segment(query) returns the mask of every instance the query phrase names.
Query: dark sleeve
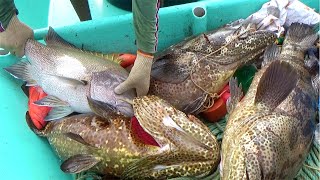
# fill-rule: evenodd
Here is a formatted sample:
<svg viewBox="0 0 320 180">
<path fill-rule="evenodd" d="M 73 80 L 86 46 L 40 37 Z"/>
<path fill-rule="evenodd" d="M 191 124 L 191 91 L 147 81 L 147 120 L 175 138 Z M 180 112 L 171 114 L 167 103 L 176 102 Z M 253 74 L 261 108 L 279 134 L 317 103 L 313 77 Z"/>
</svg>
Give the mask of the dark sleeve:
<svg viewBox="0 0 320 180">
<path fill-rule="evenodd" d="M 133 14 L 134 25 L 135 33 L 137 41 L 137 45 L 138 49 L 144 52 L 153 54 L 157 51 L 158 37 L 158 12 L 160 5 L 160 0 L 133 0 L 132 8 Z"/>
<path fill-rule="evenodd" d="M 13 16 L 13 15 L 18 13 L 14 3 L 14 0 L 0 0 L 0 32 L 4 31 L 7 27 L 10 21 Z"/>
</svg>

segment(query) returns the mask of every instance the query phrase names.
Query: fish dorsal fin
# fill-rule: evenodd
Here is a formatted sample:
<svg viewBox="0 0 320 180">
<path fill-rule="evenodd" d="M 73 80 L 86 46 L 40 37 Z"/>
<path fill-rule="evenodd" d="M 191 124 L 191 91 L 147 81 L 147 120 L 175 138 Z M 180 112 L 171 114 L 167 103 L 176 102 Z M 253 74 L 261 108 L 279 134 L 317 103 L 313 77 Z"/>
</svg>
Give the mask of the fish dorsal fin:
<svg viewBox="0 0 320 180">
<path fill-rule="evenodd" d="M 260 103 L 264 105 L 270 110 L 274 109 L 287 97 L 296 86 L 298 79 L 298 75 L 291 65 L 289 63 L 278 61 L 274 61 L 269 65 L 264 73 L 261 78 L 258 85 L 255 100 L 255 104 Z"/>
<path fill-rule="evenodd" d="M 45 38 L 45 43 L 46 41 L 47 46 L 61 47 L 79 51 L 93 55 L 109 61 L 116 62 L 114 63 L 120 64 L 122 61 L 120 57 L 119 59 L 120 54 L 115 53 L 105 54 L 99 52 L 84 50 L 78 48 L 74 45 L 70 43 L 65 40 L 60 36 L 56 33 L 52 27 L 49 27 L 48 33 Z"/>
<path fill-rule="evenodd" d="M 99 57 L 105 60 L 114 62 L 118 64 L 121 64 L 122 60 L 123 61 L 120 57 L 120 54 L 118 53 L 114 53 L 106 54 L 98 52 L 85 50 L 80 50 L 83 52 Z"/>
<path fill-rule="evenodd" d="M 80 155 L 76 155 L 69 158 L 61 164 L 60 168 L 63 172 L 68 173 L 79 173 L 90 169 L 100 162 L 101 161 L 91 155 L 83 154 L 78 154 Z"/>
<path fill-rule="evenodd" d="M 275 44 L 271 44 L 273 45 L 269 45 L 266 49 L 264 53 L 263 58 L 262 67 L 267 66 L 265 65 L 277 59 L 280 54 L 280 48 Z"/>
<path fill-rule="evenodd" d="M 49 28 L 48 33 L 45 38 L 45 43 L 46 41 L 47 46 L 57 46 L 69 48 L 74 49 L 81 50 L 79 49 L 74 45 L 70 43 L 65 40 L 55 32 L 53 28 L 50 25 Z"/>
<path fill-rule="evenodd" d="M 227 111 L 230 115 L 233 110 L 234 110 L 237 105 L 238 101 L 239 103 L 243 95 L 242 86 L 240 83 L 238 87 L 238 81 L 236 77 L 231 77 L 231 79 L 229 81 L 230 92 L 231 96 L 228 99 L 226 104 L 227 106 Z"/>
</svg>

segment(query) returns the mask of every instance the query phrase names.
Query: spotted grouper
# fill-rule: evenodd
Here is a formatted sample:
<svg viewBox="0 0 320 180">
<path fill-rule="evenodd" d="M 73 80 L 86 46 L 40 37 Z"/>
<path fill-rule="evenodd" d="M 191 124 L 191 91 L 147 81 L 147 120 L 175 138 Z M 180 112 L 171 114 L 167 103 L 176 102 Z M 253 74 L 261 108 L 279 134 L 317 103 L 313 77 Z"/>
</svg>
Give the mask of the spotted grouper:
<svg viewBox="0 0 320 180">
<path fill-rule="evenodd" d="M 222 179 L 264 179 L 268 180 L 281 179 L 293 179 L 299 171 L 311 145 L 314 131 L 314 124 L 316 117 L 317 104 L 316 91 L 312 88 L 311 75 L 304 64 L 304 55 L 307 49 L 310 48 L 317 38 L 316 34 L 311 27 L 304 24 L 293 23 L 288 29 L 281 52 L 276 45 L 269 46 L 264 55 L 264 66 L 255 76 L 247 94 L 244 99 L 237 103 L 241 96 L 240 91 L 235 80 L 230 83 L 232 97 L 228 104 L 228 109 L 230 113 L 223 139 L 222 146 L 222 154 L 221 173 Z"/>
<path fill-rule="evenodd" d="M 204 124 L 200 120 L 193 116 L 188 116 L 182 112 L 177 110 L 165 101 L 155 96 L 145 96 L 133 99 L 133 104 L 135 115 L 139 123 L 146 133 L 152 136 L 159 146 L 150 145 L 144 144 L 131 127 L 132 125 L 130 119 L 116 112 L 113 106 L 107 107 L 100 102 L 89 98 L 90 107 L 94 110 L 95 114 L 83 114 L 71 116 L 57 121 L 50 121 L 47 125 L 44 130 L 40 131 L 34 128 L 27 115 L 28 124 L 38 135 L 45 136 L 60 158 L 64 161 L 61 166 L 62 170 L 67 173 L 77 173 L 85 171 L 89 171 L 97 173 L 101 175 L 121 177 L 123 179 L 154 179 L 187 176 L 203 176 L 207 175 L 218 166 L 220 158 L 220 152 L 219 145 L 216 138 Z"/>
<path fill-rule="evenodd" d="M 256 29 L 254 24 L 244 23 L 240 21 L 236 21 L 221 28 L 198 36 L 189 38 L 182 42 L 172 46 L 156 55 L 155 61 L 152 67 L 151 76 L 151 81 L 149 94 L 156 95 L 166 100 L 180 110 L 186 113 L 197 114 L 202 111 L 211 106 L 214 101 L 219 95 L 218 93 L 222 90 L 237 69 L 241 66 L 249 62 L 254 60 L 261 55 L 267 46 L 275 41 L 276 37 L 272 32 Z"/>
<path fill-rule="evenodd" d="M 117 63 L 95 53 L 84 51 L 76 47 L 63 39 L 50 27 L 45 40 L 46 46 L 30 38 L 26 43 L 25 50 L 27 61 L 22 61 L 12 66 L 4 69 L 15 77 L 24 80 L 28 86 L 40 86 L 48 96 L 34 103 L 41 106 L 47 106 L 52 108 L 45 120 L 54 120 L 62 118 L 74 112 L 81 113 L 88 113 L 92 112 L 87 101 L 87 96 L 113 106 L 117 108 L 121 113 L 127 116 L 133 116 L 132 106 L 125 101 L 119 100 L 124 98 L 129 100 L 136 96 L 136 92 L 132 89 L 120 95 L 114 94 L 114 88 L 127 79 L 129 73 Z"/>
</svg>

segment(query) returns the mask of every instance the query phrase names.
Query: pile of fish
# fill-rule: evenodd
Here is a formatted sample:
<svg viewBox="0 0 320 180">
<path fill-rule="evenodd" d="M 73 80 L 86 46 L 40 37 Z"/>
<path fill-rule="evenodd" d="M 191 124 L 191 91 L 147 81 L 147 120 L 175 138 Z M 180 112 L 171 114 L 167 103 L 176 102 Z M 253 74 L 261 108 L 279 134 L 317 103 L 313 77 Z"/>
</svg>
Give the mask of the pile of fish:
<svg viewBox="0 0 320 180">
<path fill-rule="evenodd" d="M 195 37 L 191 37 L 178 44 L 172 46 L 157 55 L 152 68 L 150 91 L 147 96 L 137 97 L 133 90 L 121 95 L 116 95 L 112 90 L 127 78 L 129 73 L 116 62 L 93 53 L 81 50 L 64 40 L 50 28 L 44 45 L 28 39 L 25 51 L 28 61 L 24 61 L 5 69 L 15 77 L 26 81 L 28 86 L 40 86 L 49 95 L 34 104 L 53 108 L 46 118 L 49 122 L 43 130 L 36 129 L 27 112 L 26 116 L 27 123 L 34 132 L 40 136 L 46 137 L 62 162 L 60 169 L 66 173 L 93 172 L 105 177 L 117 177 L 123 179 L 163 179 L 179 177 L 201 178 L 209 175 L 216 170 L 219 164 L 222 179 L 289 179 L 296 176 L 308 151 L 314 135 L 314 125 L 316 117 L 319 80 L 319 60 L 311 52 L 305 61 L 305 54 L 314 44 L 318 37 L 314 30 L 308 25 L 293 23 L 289 28 L 281 49 L 274 44 L 276 37 L 274 33 L 264 30 L 257 30 L 254 24 L 237 21 L 218 29 Z M 231 97 L 228 101 L 228 120 L 221 147 L 216 138 L 204 124 L 196 116 L 212 103 L 223 88 L 229 82 Z M 255 62 L 262 54 L 264 58 L 263 67 L 256 74 L 246 96 L 242 99 L 242 90 L 233 76 L 238 67 Z M 153 138 L 158 145 L 147 145 L 138 138 L 133 126 L 132 115 L 136 118 L 141 128 Z"/>
</svg>

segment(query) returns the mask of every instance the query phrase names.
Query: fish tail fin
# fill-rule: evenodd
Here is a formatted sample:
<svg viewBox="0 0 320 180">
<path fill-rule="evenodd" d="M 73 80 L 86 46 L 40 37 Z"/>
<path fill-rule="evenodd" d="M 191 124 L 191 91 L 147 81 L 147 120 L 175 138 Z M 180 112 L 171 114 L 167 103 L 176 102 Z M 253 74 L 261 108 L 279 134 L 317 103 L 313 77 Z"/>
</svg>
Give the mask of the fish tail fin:
<svg viewBox="0 0 320 180">
<path fill-rule="evenodd" d="M 36 127 L 32 121 L 32 120 L 28 111 L 27 111 L 25 116 L 28 127 L 33 131 L 36 135 L 44 137 L 46 136 L 46 132 L 45 134 L 46 129 L 42 130 L 40 130 Z"/>
<path fill-rule="evenodd" d="M 286 62 L 277 61 L 273 61 L 267 68 L 265 72 L 262 76 L 260 80 L 258 85 L 255 100 L 255 104 L 260 103 L 267 107 L 270 111 L 274 109 L 287 97 L 296 86 L 298 79 L 298 75 L 291 65 Z"/>
<path fill-rule="evenodd" d="M 305 51 L 309 48 L 314 44 L 318 37 L 316 32 L 313 27 L 306 24 L 294 23 L 292 23 L 289 28 L 286 35 L 283 48 L 286 48 L 286 45 L 291 44 L 297 46 L 295 45 L 299 44 L 300 48 L 302 48 L 298 50 Z"/>
<path fill-rule="evenodd" d="M 14 77 L 18 79 L 20 79 L 27 82 L 26 86 L 33 86 L 37 85 L 36 81 L 32 78 L 31 71 L 31 64 L 29 62 L 25 61 L 20 61 L 18 63 L 6 68 L 4 68 L 4 70 L 11 74 Z"/>
</svg>

